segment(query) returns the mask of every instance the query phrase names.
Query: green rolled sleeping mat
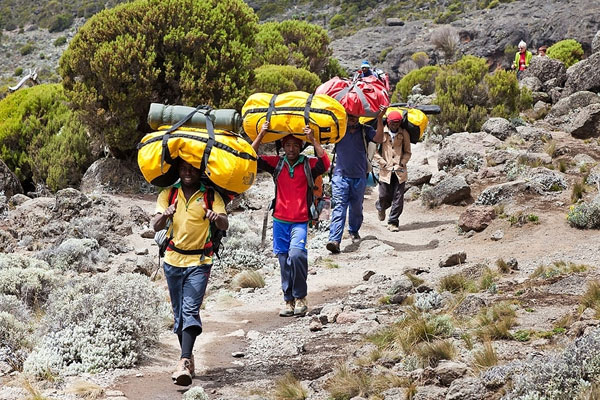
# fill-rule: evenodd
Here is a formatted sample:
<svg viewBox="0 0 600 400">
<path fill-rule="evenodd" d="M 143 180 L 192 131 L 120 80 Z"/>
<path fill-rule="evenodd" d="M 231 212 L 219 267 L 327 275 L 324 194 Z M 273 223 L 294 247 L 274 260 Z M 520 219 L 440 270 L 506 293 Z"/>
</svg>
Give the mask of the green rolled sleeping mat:
<svg viewBox="0 0 600 400">
<path fill-rule="evenodd" d="M 236 109 L 216 109 L 211 111 L 199 110 L 190 117 L 183 125 L 187 127 L 205 129 L 206 127 L 206 119 L 207 115 L 211 120 L 213 127 L 218 130 L 225 130 L 233 132 L 238 132 L 242 125 L 242 118 Z M 196 108 L 187 106 L 177 105 L 167 105 L 156 103 L 151 103 L 147 121 L 150 126 L 153 130 L 158 130 L 162 126 L 171 126 L 189 116 Z"/>
</svg>

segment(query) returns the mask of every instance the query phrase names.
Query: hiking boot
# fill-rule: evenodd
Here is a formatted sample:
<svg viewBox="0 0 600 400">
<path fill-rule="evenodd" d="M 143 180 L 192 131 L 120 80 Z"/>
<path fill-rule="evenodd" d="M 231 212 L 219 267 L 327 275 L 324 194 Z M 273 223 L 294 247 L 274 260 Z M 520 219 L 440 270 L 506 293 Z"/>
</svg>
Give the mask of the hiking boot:
<svg viewBox="0 0 600 400">
<path fill-rule="evenodd" d="M 182 358 L 179 362 L 175 371 L 172 375 L 172 379 L 174 384 L 181 386 L 188 386 L 192 384 L 192 380 L 191 365 L 191 360 L 187 358 Z"/>
<path fill-rule="evenodd" d="M 331 241 L 327 243 L 326 247 L 332 254 L 336 254 L 340 253 L 340 250 L 339 243 L 334 241 Z"/>
<path fill-rule="evenodd" d="M 383 208 L 382 210 L 378 210 L 378 217 L 379 221 L 384 221 L 386 217 L 386 212 Z"/>
<path fill-rule="evenodd" d="M 399 226 L 394 224 L 390 224 L 392 223 L 388 224 L 388 226 L 387 226 L 389 231 L 394 232 L 399 232 Z"/>
<path fill-rule="evenodd" d="M 358 232 L 349 232 L 349 236 L 351 237 L 352 243 L 355 243 L 360 241 L 361 239 L 360 234 L 359 236 Z"/>
<path fill-rule="evenodd" d="M 279 316 L 284 317 L 290 317 L 294 315 L 295 311 L 295 300 L 289 300 L 291 301 L 286 301 L 286 304 L 284 308 L 280 310 L 279 315 Z"/>
<path fill-rule="evenodd" d="M 305 315 L 308 308 L 306 297 L 298 299 L 297 298 L 295 304 L 294 313 L 292 313 L 296 316 L 303 316 Z"/>
<path fill-rule="evenodd" d="M 195 365 L 194 356 L 192 353 L 190 360 L 189 370 L 192 377 L 193 379 L 195 376 Z"/>
</svg>

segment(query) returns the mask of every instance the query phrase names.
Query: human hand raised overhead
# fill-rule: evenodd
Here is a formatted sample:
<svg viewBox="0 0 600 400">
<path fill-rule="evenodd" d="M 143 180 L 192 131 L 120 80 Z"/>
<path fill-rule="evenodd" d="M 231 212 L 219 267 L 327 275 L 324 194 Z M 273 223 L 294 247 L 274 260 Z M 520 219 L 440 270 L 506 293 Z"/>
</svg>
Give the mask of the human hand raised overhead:
<svg viewBox="0 0 600 400">
<path fill-rule="evenodd" d="M 314 146 L 315 142 L 315 139 L 313 129 L 308 125 L 306 125 L 303 130 L 303 132 L 305 135 L 308 141 Z"/>
</svg>

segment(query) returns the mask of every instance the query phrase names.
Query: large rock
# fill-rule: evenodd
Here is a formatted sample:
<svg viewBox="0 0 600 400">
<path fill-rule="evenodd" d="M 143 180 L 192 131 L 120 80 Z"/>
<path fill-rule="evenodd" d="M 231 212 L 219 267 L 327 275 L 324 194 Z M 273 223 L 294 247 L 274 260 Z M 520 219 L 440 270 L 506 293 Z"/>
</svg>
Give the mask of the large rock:
<svg viewBox="0 0 600 400">
<path fill-rule="evenodd" d="M 542 128 L 525 125 L 526 126 L 519 126 L 515 129 L 517 129 L 517 136 L 527 141 L 538 141 L 536 140 L 548 141 L 552 139 L 552 135 L 548 132 Z"/>
<path fill-rule="evenodd" d="M 556 118 L 566 116 L 573 111 L 587 106 L 591 104 L 600 103 L 600 97 L 598 94 L 588 91 L 579 91 L 567 97 L 560 99 L 557 103 L 553 105 L 548 115 L 548 118 Z"/>
<path fill-rule="evenodd" d="M 600 104 L 596 103 L 582 108 L 565 128 L 566 131 L 576 138 L 583 139 L 595 137 L 600 137 Z"/>
<path fill-rule="evenodd" d="M 545 82 L 551 79 L 557 79 L 557 86 L 562 86 L 567 78 L 565 65 L 561 61 L 547 57 L 533 57 L 529 66 L 523 75 L 523 79 L 530 77 L 535 77 L 541 82 Z"/>
<path fill-rule="evenodd" d="M 453 381 L 446 395 L 446 400 L 480 400 L 485 398 L 487 393 L 486 389 L 480 380 L 476 378 L 469 377 L 467 378 L 458 379 Z"/>
<path fill-rule="evenodd" d="M 411 398 L 414 400 L 445 400 L 447 389 L 448 388 L 444 388 L 435 386 L 428 385 L 426 386 L 418 386 L 416 389 L 416 394 Z"/>
<path fill-rule="evenodd" d="M 464 132 L 454 134 L 445 138 L 441 144 L 441 149 L 438 155 L 438 170 L 464 164 L 467 159 L 483 160 L 487 149 L 493 149 L 502 142 L 492 135 L 483 132 L 473 133 Z"/>
<path fill-rule="evenodd" d="M 592 53 L 595 53 L 600 52 L 600 31 L 598 31 L 594 37 L 592 41 Z"/>
<path fill-rule="evenodd" d="M 494 207 L 490 206 L 472 205 L 463 212 L 459 218 L 458 225 L 464 232 L 472 231 L 480 232 L 487 228 L 494 218 L 496 217 L 496 213 Z"/>
<path fill-rule="evenodd" d="M 80 215 L 81 211 L 91 206 L 92 202 L 88 197 L 78 190 L 71 188 L 61 189 L 56 193 L 55 204 L 53 211 L 57 214 L 64 220 L 68 221 L 75 216 Z"/>
<path fill-rule="evenodd" d="M 18 179 L 14 173 L 10 170 L 3 160 L 0 159 L 0 192 L 4 192 L 4 197 L 9 198 L 18 193 L 23 193 L 23 189 Z"/>
<path fill-rule="evenodd" d="M 567 96 L 579 91 L 585 91 L 600 92 L 600 52 L 591 55 L 590 57 L 579 62 L 570 67 L 567 71 L 567 80 L 565 84 L 565 89 L 563 92 L 563 96 Z"/>
<path fill-rule="evenodd" d="M 528 194 L 542 194 L 543 192 L 542 188 L 535 183 L 524 180 L 518 180 L 488 187 L 481 193 L 477 199 L 476 204 L 485 205 L 495 205 L 513 199 L 519 195 Z"/>
<path fill-rule="evenodd" d="M 532 92 L 537 92 L 541 90 L 543 83 L 538 77 L 534 76 L 527 76 L 525 77 L 519 81 L 519 86 L 523 88 L 524 87 L 528 89 Z"/>
<path fill-rule="evenodd" d="M 414 165 L 409 162 L 407 166 L 408 180 L 407 182 L 408 186 L 418 186 L 429 182 L 432 176 L 431 170 L 428 166 Z"/>
<path fill-rule="evenodd" d="M 80 188 L 83 193 L 126 193 L 130 194 L 141 193 L 155 193 L 155 188 L 144 180 L 144 179 L 137 165 L 133 165 L 124 161 L 111 158 L 104 158 L 96 161 L 89 167 L 82 178 Z"/>
<path fill-rule="evenodd" d="M 467 255 L 466 252 L 462 251 L 460 252 L 445 255 L 441 260 L 440 259 L 439 266 L 440 268 L 449 267 L 462 264 L 466 262 Z"/>
<path fill-rule="evenodd" d="M 517 132 L 514 126 L 507 120 L 503 118 L 496 117 L 490 118 L 484 123 L 481 130 L 501 140 L 504 140 Z"/>
<path fill-rule="evenodd" d="M 442 361 L 434 370 L 435 374 L 440 382 L 443 386 L 448 386 L 455 380 L 464 376 L 469 370 L 467 365 L 463 363 L 459 362 L 449 361 Z"/>
<path fill-rule="evenodd" d="M 421 196 L 423 203 L 430 207 L 438 206 L 442 204 L 454 204 L 470 198 L 471 193 L 471 189 L 463 176 L 450 176 L 441 181 L 439 184 L 431 188 L 422 191 Z"/>
</svg>

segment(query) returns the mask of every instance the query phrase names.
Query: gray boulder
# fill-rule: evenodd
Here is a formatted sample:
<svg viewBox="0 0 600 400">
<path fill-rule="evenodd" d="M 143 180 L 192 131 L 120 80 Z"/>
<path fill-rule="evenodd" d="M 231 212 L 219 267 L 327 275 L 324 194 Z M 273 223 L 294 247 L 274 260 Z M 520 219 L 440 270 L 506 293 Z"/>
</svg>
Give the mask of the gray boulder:
<svg viewBox="0 0 600 400">
<path fill-rule="evenodd" d="M 16 207 L 24 203 L 29 200 L 31 200 L 31 198 L 23 194 L 19 193 L 14 195 L 10 198 L 9 203 L 10 204 Z"/>
<path fill-rule="evenodd" d="M 563 96 L 567 96 L 579 91 L 585 91 L 600 92 L 600 51 L 591 55 L 590 57 L 579 62 L 570 67 L 567 71 L 567 79 Z"/>
<path fill-rule="evenodd" d="M 55 203 L 53 210 L 56 214 L 60 215 L 62 219 L 68 221 L 73 217 L 79 215 L 81 211 L 91 206 L 92 202 L 84 193 L 72 188 L 67 188 L 58 191 L 56 194 Z"/>
<path fill-rule="evenodd" d="M 448 388 L 444 388 L 436 386 L 426 385 L 428 386 L 418 386 L 416 389 L 416 393 L 412 399 L 415 400 L 445 400 L 447 389 Z"/>
<path fill-rule="evenodd" d="M 485 398 L 487 390 L 479 379 L 470 377 L 454 380 L 450 386 L 446 395 L 446 400 L 480 400 Z"/>
<path fill-rule="evenodd" d="M 440 151 L 438 155 L 438 168 L 439 170 L 465 164 L 465 161 L 469 159 L 482 160 L 485 158 L 486 149 L 492 149 L 501 143 L 500 140 L 493 136 L 483 132 L 473 133 L 463 132 L 454 134 L 445 138 L 442 142 Z"/>
<path fill-rule="evenodd" d="M 523 75 L 523 79 L 530 77 L 535 77 L 541 82 L 545 82 L 553 78 L 557 79 L 557 86 L 561 86 L 566 82 L 567 77 L 565 65 L 561 61 L 548 57 L 533 57 L 529 66 Z"/>
<path fill-rule="evenodd" d="M 487 306 L 486 301 L 477 295 L 473 294 L 468 294 L 464 299 L 454 310 L 455 314 L 460 317 L 471 317 L 478 313 L 481 309 Z"/>
<path fill-rule="evenodd" d="M 548 92 L 552 100 L 553 105 L 554 104 L 558 102 L 563 96 L 563 88 L 557 87 L 556 87 L 549 89 Z"/>
<path fill-rule="evenodd" d="M 23 193 L 23 189 L 17 177 L 8 167 L 4 162 L 4 161 L 0 159 L 0 192 L 4 192 L 4 195 L 9 198 L 18 193 Z"/>
<path fill-rule="evenodd" d="M 458 226 L 465 232 L 472 231 L 480 232 L 487 228 L 492 221 L 496 216 L 495 208 L 491 206 L 471 205 L 459 216 Z"/>
<path fill-rule="evenodd" d="M 485 189 L 479 196 L 476 201 L 476 204 L 485 205 L 495 205 L 512 199 L 519 195 L 528 193 L 531 194 L 540 194 L 544 191 L 535 183 L 531 183 L 525 180 L 517 180 L 519 181 L 514 181 L 491 186 Z"/>
<path fill-rule="evenodd" d="M 87 193 L 154 193 L 155 191 L 154 187 L 145 181 L 137 166 L 124 161 L 111 158 L 103 158 L 94 162 L 87 170 L 82 178 L 80 188 L 82 192 Z"/>
<path fill-rule="evenodd" d="M 516 130 L 514 126 L 507 120 L 503 118 L 496 117 L 488 119 L 483 125 L 481 129 L 485 132 L 492 135 L 500 140 L 504 140 L 510 136 L 516 134 Z"/>
<path fill-rule="evenodd" d="M 567 182 L 565 178 L 562 173 L 543 167 L 538 167 L 530 170 L 528 174 L 530 181 L 539 187 L 544 191 L 549 192 L 553 192 L 565 190 L 567 187 Z"/>
<path fill-rule="evenodd" d="M 548 115 L 548 118 L 556 118 L 566 116 L 573 111 L 587 106 L 591 104 L 600 103 L 600 97 L 598 94 L 588 91 L 579 91 L 567 97 L 563 98 L 553 105 L 551 110 Z"/>
<path fill-rule="evenodd" d="M 524 87 L 528 89 L 532 92 L 537 92 L 541 90 L 542 88 L 542 82 L 538 77 L 534 76 L 527 76 L 525 77 L 519 81 L 519 85 L 522 89 Z"/>
<path fill-rule="evenodd" d="M 434 207 L 443 204 L 454 204 L 470 198 L 471 193 L 471 189 L 463 176 L 450 176 L 441 181 L 438 185 L 428 188 L 422 190 L 421 195 L 422 203 L 430 207 Z"/>
<path fill-rule="evenodd" d="M 598 31 L 593 38 L 591 47 L 592 49 L 592 53 L 595 53 L 600 52 L 600 31 Z"/>
<path fill-rule="evenodd" d="M 586 183 L 589 184 L 598 185 L 600 188 L 600 164 L 595 166 L 591 169 L 591 170 L 587 178 Z"/>
<path fill-rule="evenodd" d="M 462 264 L 465 263 L 467 256 L 466 252 L 463 251 L 461 252 L 454 253 L 447 255 L 440 260 L 439 265 L 440 268 L 449 267 Z"/>
<path fill-rule="evenodd" d="M 535 108 L 535 104 L 541 102 L 545 103 L 549 103 L 553 102 L 551 97 L 548 93 L 540 91 L 534 91 L 536 92 L 532 92 L 532 98 L 534 105 L 534 110 Z"/>
<path fill-rule="evenodd" d="M 583 139 L 595 137 L 600 137 L 600 103 L 595 103 L 585 107 L 580 110 L 565 128 L 566 131 L 576 138 Z"/>
<path fill-rule="evenodd" d="M 438 379 L 440 383 L 444 386 L 448 386 L 455 380 L 462 377 L 467 373 L 469 369 L 467 365 L 463 363 L 459 362 L 449 361 L 443 361 L 433 370 Z"/>
<path fill-rule="evenodd" d="M 517 136 L 527 141 L 535 141 L 539 140 L 546 141 L 552 139 L 552 135 L 548 132 L 542 128 L 525 125 L 526 126 L 519 126 L 515 129 L 517 129 Z"/>
<path fill-rule="evenodd" d="M 398 18 L 387 18 L 386 21 L 386 25 L 389 26 L 402 26 L 404 25 L 404 21 L 402 19 Z"/>
<path fill-rule="evenodd" d="M 432 176 L 431 170 L 428 166 L 414 165 L 409 162 L 407 166 L 408 179 L 407 184 L 410 186 L 418 186 L 429 182 Z"/>
</svg>

